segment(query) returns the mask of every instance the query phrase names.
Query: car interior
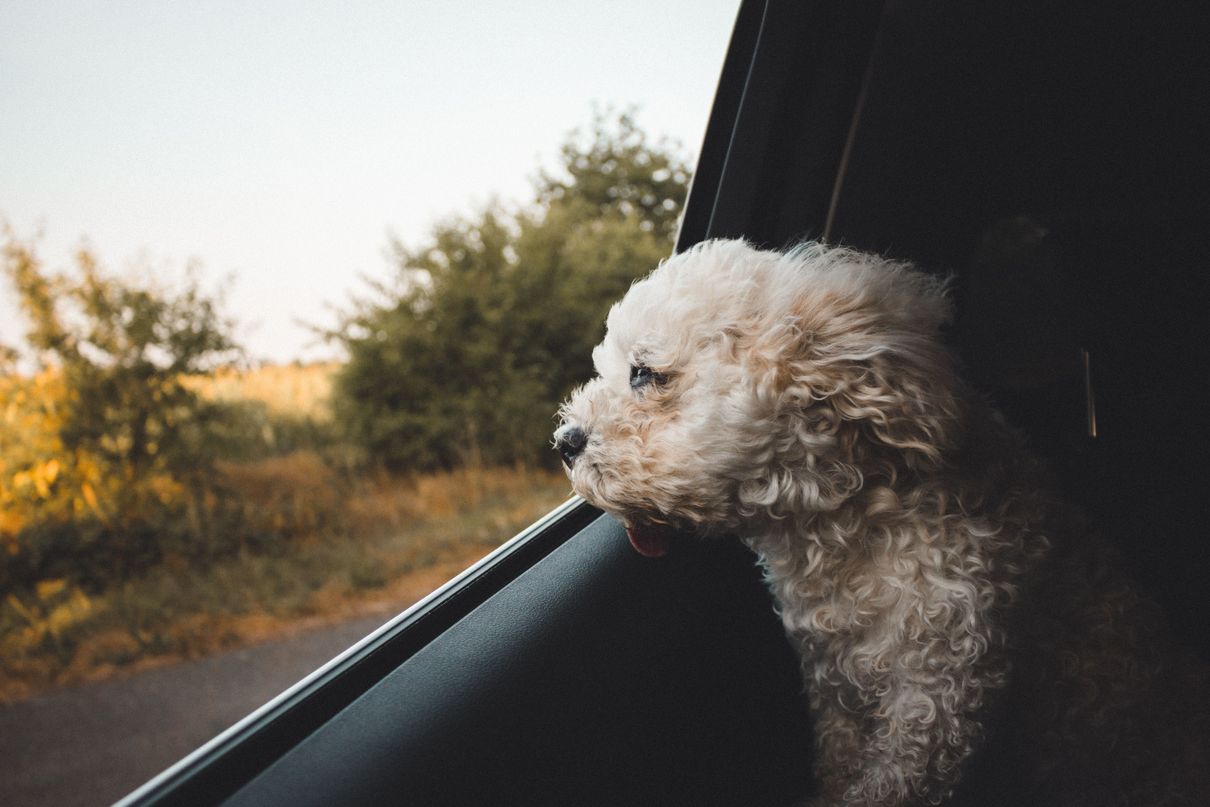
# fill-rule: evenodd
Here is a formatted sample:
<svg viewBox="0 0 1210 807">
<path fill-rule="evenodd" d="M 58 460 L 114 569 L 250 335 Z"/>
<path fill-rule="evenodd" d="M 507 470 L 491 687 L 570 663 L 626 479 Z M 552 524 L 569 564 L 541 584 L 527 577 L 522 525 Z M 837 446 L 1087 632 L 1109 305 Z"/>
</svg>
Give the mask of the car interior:
<svg viewBox="0 0 1210 807">
<path fill-rule="evenodd" d="M 1208 363 L 1204 321 L 1207 208 L 1207 26 L 1196 3 L 1119 4 L 945 0 L 746 0 L 740 6 L 678 240 L 678 251 L 706 238 L 741 237 L 773 249 L 816 238 L 902 258 L 949 278 L 958 312 L 948 334 L 966 373 L 1049 462 L 1059 486 L 1115 544 L 1141 587 L 1159 602 L 1178 641 L 1207 659 L 1208 501 L 1202 459 L 1210 445 L 1200 389 Z M 445 587 L 127 798 L 123 804 L 788 804 L 811 790 L 811 728 L 797 666 L 751 554 L 737 542 L 686 540 L 664 559 L 648 560 L 632 552 L 620 524 L 573 499 Z M 991 754 L 983 754 L 952 803 L 1016 803 Z"/>
</svg>

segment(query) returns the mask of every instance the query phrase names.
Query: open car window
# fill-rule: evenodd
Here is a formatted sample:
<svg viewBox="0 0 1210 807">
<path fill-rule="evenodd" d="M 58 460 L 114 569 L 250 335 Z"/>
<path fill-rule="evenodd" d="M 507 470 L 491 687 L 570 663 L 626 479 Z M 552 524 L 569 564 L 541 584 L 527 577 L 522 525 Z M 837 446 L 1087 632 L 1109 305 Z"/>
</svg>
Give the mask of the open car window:
<svg viewBox="0 0 1210 807">
<path fill-rule="evenodd" d="M 57 2 L 0 6 L 0 95 L 11 110 L 0 133 L 0 605 L 0 803 L 85 804 L 117 798 L 227 727 L 567 499 L 570 487 L 549 444 L 551 416 L 568 388 L 591 375 L 590 355 L 609 304 L 639 272 L 669 254 L 738 0 L 679 0 L 680 5 L 549 3 L 518 9 L 492 4 L 290 5 L 85 8 Z M 685 46 L 669 49 L 665 31 L 676 26 Z"/>
<path fill-rule="evenodd" d="M 1199 238 L 1207 225 L 1205 133 L 1197 113 L 1207 74 L 1199 37 L 1208 29 L 1190 14 L 987 3 L 770 2 L 741 6 L 678 241 L 680 250 L 708 237 L 742 237 L 773 248 L 816 237 L 900 256 L 953 279 L 960 313 L 950 335 L 975 380 L 1047 456 L 1061 484 L 1113 538 L 1185 643 L 1207 653 L 1205 577 L 1210 561 L 1199 527 L 1209 515 L 1197 468 L 1207 437 L 1196 388 L 1207 364 L 1201 312 L 1206 282 Z M 631 553 L 619 524 L 574 500 L 297 687 L 135 793 L 126 804 L 525 803 L 786 803 L 810 789 L 811 736 L 796 665 L 748 551 L 710 541 L 652 563 Z M 965 804 L 1015 803 L 989 760 L 958 794 Z M 1004 254 L 1027 248 L 1033 257 L 1009 273 Z"/>
</svg>

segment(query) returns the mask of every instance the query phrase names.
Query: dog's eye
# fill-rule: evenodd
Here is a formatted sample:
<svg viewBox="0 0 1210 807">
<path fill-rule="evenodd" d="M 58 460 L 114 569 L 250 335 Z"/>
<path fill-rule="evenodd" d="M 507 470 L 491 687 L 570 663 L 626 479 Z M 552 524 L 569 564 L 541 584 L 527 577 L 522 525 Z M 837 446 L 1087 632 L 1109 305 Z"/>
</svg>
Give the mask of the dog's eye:
<svg viewBox="0 0 1210 807">
<path fill-rule="evenodd" d="M 630 369 L 630 385 L 633 390 L 637 390 L 649 385 L 649 384 L 662 385 L 668 380 L 666 375 L 643 365 L 632 365 Z"/>
</svg>

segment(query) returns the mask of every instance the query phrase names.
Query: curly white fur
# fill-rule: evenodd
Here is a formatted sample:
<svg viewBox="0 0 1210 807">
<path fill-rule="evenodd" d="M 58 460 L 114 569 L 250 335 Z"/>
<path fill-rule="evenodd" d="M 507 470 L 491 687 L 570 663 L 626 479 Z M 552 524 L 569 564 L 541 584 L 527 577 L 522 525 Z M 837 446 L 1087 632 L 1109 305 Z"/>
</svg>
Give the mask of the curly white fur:
<svg viewBox="0 0 1210 807">
<path fill-rule="evenodd" d="M 809 243 L 786 253 L 759 251 L 740 241 L 713 241 L 671 258 L 633 288 L 609 313 L 607 337 L 592 354 L 599 376 L 575 392 L 561 410 L 562 430 L 581 429 L 587 441 L 569 472 L 576 492 L 630 524 L 667 523 L 709 535 L 738 534 L 758 553 L 785 627 L 801 657 L 817 734 L 817 804 L 936 804 L 950 793 L 984 733 L 982 717 L 1013 674 L 1056 691 L 1120 668 L 1102 662 L 1121 653 L 1137 608 L 1107 608 L 1104 602 L 1137 603 L 1113 574 L 1088 572 L 1107 567 L 1100 549 L 1085 550 L 1080 517 L 1045 495 L 1041 470 L 999 418 L 962 384 L 938 332 L 951 313 L 942 284 L 908 266 L 867 254 Z M 1042 647 L 1071 639 L 1056 660 L 1077 643 L 1088 664 L 1015 664 L 1011 650 L 1025 648 L 1039 659 Z M 1061 609 L 1051 590 L 1079 599 L 1083 615 L 1030 631 L 1031 613 Z M 1044 779 L 1057 758 L 1033 764 L 1036 794 L 1076 792 Z M 1100 682 L 1085 711 L 1117 715 L 1107 696 L 1116 686 Z M 1150 686 L 1158 674 L 1137 663 L 1116 689 Z M 1084 637 L 1092 614 L 1108 613 L 1112 629 L 1096 642 Z M 1182 785 L 1151 785 L 1152 803 L 1180 803 Z M 1079 720 L 1059 741 L 1078 745 L 1050 753 L 1079 760 Z M 648 367 L 656 380 L 631 388 L 632 367 Z M 1053 727 L 1024 720 L 1022 731 L 1044 733 Z M 1059 534 L 1074 549 L 1054 549 Z M 1023 736 L 1020 746 L 1045 743 Z"/>
</svg>

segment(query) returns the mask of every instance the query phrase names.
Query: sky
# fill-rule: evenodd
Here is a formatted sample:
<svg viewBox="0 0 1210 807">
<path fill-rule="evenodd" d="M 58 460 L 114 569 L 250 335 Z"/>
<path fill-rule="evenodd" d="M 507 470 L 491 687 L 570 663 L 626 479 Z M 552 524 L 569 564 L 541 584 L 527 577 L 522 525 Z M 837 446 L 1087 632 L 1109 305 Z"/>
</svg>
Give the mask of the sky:
<svg viewBox="0 0 1210 807">
<path fill-rule="evenodd" d="M 252 358 L 281 362 L 333 356 L 304 323 L 335 326 L 333 310 L 367 289 L 364 279 L 390 276 L 389 238 L 419 244 L 433 224 L 452 215 L 470 213 L 493 198 L 515 203 L 526 200 L 539 166 L 553 167 L 559 145 L 572 129 L 589 125 L 595 108 L 637 108 L 637 121 L 650 135 L 679 141 L 683 155 L 697 155 L 739 0 L 623 0 L 319 2 L 289 0 L 166 2 L 0 0 L 0 215 L 22 239 L 41 232 L 37 252 L 51 269 L 69 268 L 74 251 L 86 243 L 111 271 L 180 278 L 188 261 L 198 262 L 207 288 L 230 278 L 226 309 L 240 324 L 236 334 Z M 0 342 L 17 343 L 23 328 L 7 280 L 0 283 Z"/>
</svg>

